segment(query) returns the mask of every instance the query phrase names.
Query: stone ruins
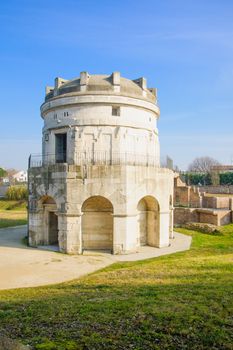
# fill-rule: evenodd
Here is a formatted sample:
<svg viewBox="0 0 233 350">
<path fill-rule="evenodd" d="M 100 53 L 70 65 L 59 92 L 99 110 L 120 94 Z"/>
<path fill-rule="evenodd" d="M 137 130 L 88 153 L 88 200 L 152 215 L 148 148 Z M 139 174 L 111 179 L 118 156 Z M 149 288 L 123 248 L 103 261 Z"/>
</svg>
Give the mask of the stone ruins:
<svg viewBox="0 0 233 350">
<path fill-rule="evenodd" d="M 220 189 L 227 191 L 221 186 L 202 186 L 204 187 L 187 186 L 180 178 L 177 173 L 175 177 L 174 196 L 174 225 L 181 225 L 192 222 L 195 223 L 204 223 L 219 226 L 225 225 L 233 222 L 233 197 L 230 197 L 221 193 L 220 197 L 218 192 L 222 190 Z M 211 194 L 211 187 L 213 192 Z"/>
</svg>

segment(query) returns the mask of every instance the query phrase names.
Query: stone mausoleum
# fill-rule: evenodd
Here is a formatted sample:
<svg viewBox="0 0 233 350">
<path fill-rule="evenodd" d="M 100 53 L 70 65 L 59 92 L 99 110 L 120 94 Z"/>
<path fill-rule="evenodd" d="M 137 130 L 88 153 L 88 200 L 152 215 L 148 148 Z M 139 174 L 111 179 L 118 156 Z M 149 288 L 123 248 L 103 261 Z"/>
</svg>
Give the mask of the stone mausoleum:
<svg viewBox="0 0 233 350">
<path fill-rule="evenodd" d="M 110 75 L 91 75 L 86 72 L 81 72 L 80 77 L 70 80 L 55 78 L 55 87 L 46 87 L 45 100 L 41 107 L 41 115 L 44 121 L 42 145 L 42 155 L 30 155 L 29 164 L 29 241 L 30 246 L 57 245 L 62 253 L 81 254 L 85 250 L 99 250 L 110 251 L 114 254 L 124 254 L 138 251 L 141 246 L 164 247 L 169 245 L 169 238 L 173 238 L 173 171 L 160 167 L 160 153 L 157 123 L 160 112 L 157 102 L 157 92 L 155 88 L 148 88 L 145 77 L 132 80 L 121 77 L 119 72 L 115 72 Z"/>
</svg>

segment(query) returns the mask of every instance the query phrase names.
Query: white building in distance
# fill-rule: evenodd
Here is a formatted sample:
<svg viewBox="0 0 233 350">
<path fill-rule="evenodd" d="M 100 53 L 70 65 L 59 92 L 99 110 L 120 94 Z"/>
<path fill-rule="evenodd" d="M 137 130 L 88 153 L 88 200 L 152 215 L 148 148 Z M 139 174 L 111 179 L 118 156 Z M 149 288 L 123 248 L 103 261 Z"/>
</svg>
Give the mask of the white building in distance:
<svg viewBox="0 0 233 350">
<path fill-rule="evenodd" d="M 12 177 L 15 181 L 20 182 L 27 182 L 27 171 L 22 171 L 24 170 L 20 171 L 12 175 Z"/>
<path fill-rule="evenodd" d="M 42 155 L 31 156 L 29 164 L 29 242 L 31 246 L 58 244 L 61 252 L 80 254 L 85 250 L 107 250 L 115 254 L 135 252 L 143 245 L 158 247 L 169 246 L 169 238 L 173 238 L 173 171 L 160 167 L 160 154 L 157 122 L 160 112 L 157 103 L 157 91 L 153 88 L 147 88 L 146 78 L 131 80 L 121 77 L 119 71 L 109 75 L 90 75 L 86 72 L 81 72 L 80 77 L 70 80 L 55 78 L 55 87 L 47 87 L 45 101 L 41 107 L 41 115 L 44 121 L 42 151 Z"/>
</svg>

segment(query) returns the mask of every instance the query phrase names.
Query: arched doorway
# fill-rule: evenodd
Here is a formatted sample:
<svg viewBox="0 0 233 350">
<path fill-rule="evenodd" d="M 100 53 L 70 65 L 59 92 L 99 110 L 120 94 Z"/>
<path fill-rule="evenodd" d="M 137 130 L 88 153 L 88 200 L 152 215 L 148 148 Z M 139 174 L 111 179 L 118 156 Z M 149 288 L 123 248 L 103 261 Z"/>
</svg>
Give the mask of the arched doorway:
<svg viewBox="0 0 233 350">
<path fill-rule="evenodd" d="M 52 245 L 58 245 L 58 217 L 56 214 L 57 208 L 56 203 L 52 197 L 47 196 L 43 198 L 42 197 L 41 203 L 43 210 L 43 219 L 44 231 L 46 236 L 44 242 L 45 244 Z"/>
<path fill-rule="evenodd" d="M 158 202 L 154 197 L 150 196 L 145 196 L 139 201 L 137 206 L 138 216 L 138 233 L 140 246 L 148 245 L 151 246 L 159 246 L 159 206 Z"/>
<path fill-rule="evenodd" d="M 82 216 L 82 244 L 83 250 L 87 249 L 90 250 L 92 249 L 97 250 L 108 250 L 113 251 L 113 206 L 109 200 L 101 196 L 93 196 L 88 199 L 83 203 L 82 208 L 83 215 Z"/>
</svg>

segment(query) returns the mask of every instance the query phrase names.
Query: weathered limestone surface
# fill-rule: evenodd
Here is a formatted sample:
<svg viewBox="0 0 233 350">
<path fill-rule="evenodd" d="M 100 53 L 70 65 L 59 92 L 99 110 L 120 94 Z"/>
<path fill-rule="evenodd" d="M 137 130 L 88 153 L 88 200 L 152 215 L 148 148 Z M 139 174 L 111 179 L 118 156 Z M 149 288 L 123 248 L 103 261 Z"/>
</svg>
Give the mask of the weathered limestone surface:
<svg viewBox="0 0 233 350">
<path fill-rule="evenodd" d="M 72 254 L 80 254 L 86 249 L 95 249 L 110 250 L 115 254 L 135 252 L 142 245 L 164 247 L 169 245 L 169 238 L 173 238 L 173 172 L 160 167 L 160 154 L 157 123 L 159 113 L 155 89 L 147 89 L 145 77 L 132 81 L 121 77 L 118 71 L 109 76 L 91 76 L 86 72 L 82 72 L 79 78 L 69 81 L 59 78 L 55 82 L 55 88 L 48 88 L 45 101 L 41 108 L 41 115 L 44 120 L 42 160 L 31 159 L 29 171 L 29 241 L 31 245 L 51 244 L 51 234 L 56 228 L 53 212 L 57 217 L 57 241 L 60 251 Z"/>
<path fill-rule="evenodd" d="M 35 206 L 30 208 L 30 245 L 48 244 L 48 228 L 47 215 L 48 209 L 56 211 L 58 216 L 59 244 L 61 251 L 72 253 L 81 253 L 83 249 L 97 248 L 110 249 L 116 253 L 136 251 L 139 246 L 146 244 L 158 247 L 168 246 L 169 242 L 170 220 L 171 212 L 169 208 L 169 202 L 173 185 L 173 175 L 169 169 L 150 168 L 141 166 L 90 166 L 86 174 L 91 176 L 79 179 L 80 166 L 75 177 L 73 166 L 68 166 L 64 174 L 64 166 L 60 164 L 61 172 L 58 165 L 47 166 L 47 172 L 54 175 L 48 186 L 39 175 L 45 168 L 33 168 L 29 170 L 30 183 L 34 183 L 33 200 L 31 194 L 31 202 Z M 52 204 L 40 205 L 41 199 L 49 197 L 55 201 L 56 205 Z M 142 200 L 144 207 L 139 207 Z M 88 244 L 91 236 L 91 246 Z M 85 247 L 81 246 L 85 240 Z"/>
<path fill-rule="evenodd" d="M 183 224 L 191 222 L 196 222 L 212 224 L 218 226 L 228 224 L 233 222 L 233 198 L 227 197 L 208 196 L 203 192 L 200 191 L 200 188 L 190 186 L 186 186 L 178 176 L 175 180 L 174 195 L 174 224 L 177 225 Z"/>
<path fill-rule="evenodd" d="M 196 208 L 191 208 L 175 207 L 174 212 L 174 224 L 176 225 L 180 225 L 191 222 L 199 222 L 199 216 L 197 211 Z"/>
<path fill-rule="evenodd" d="M 200 187 L 200 191 L 203 192 L 215 194 L 232 194 L 233 196 L 233 185 L 219 185 L 217 186 L 202 186 Z"/>
<path fill-rule="evenodd" d="M 202 205 L 202 196 L 199 190 L 199 188 L 192 186 L 186 186 L 185 183 L 184 184 L 178 176 L 176 179 L 175 177 L 174 196 L 174 204 L 175 206 L 194 207 L 201 207 Z"/>
</svg>

